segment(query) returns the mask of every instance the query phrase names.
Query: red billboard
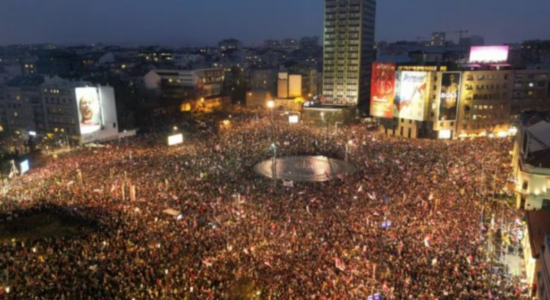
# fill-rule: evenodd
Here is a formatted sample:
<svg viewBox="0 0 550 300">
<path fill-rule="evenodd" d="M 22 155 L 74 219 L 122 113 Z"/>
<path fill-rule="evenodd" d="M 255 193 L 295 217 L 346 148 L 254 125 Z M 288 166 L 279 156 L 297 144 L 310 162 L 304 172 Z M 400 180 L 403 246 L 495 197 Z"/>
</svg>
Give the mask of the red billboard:
<svg viewBox="0 0 550 300">
<path fill-rule="evenodd" d="M 389 118 L 393 118 L 395 90 L 395 64 L 391 63 L 373 63 L 372 79 L 371 86 L 371 92 L 370 113 L 372 117 Z"/>
</svg>

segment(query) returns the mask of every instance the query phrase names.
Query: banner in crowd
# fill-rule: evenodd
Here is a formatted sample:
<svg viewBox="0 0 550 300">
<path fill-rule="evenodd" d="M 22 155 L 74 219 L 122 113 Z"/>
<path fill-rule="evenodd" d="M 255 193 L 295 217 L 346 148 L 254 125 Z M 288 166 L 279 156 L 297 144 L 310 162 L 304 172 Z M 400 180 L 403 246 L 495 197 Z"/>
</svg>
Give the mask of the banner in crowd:
<svg viewBox="0 0 550 300">
<path fill-rule="evenodd" d="M 372 117 L 389 118 L 393 118 L 394 111 L 395 85 L 395 64 L 391 63 L 373 63 L 373 67 L 371 85 L 371 94 L 370 113 Z"/>
<path fill-rule="evenodd" d="M 439 96 L 439 121 L 457 121 L 457 116 L 460 93 L 461 77 L 461 72 L 444 72 L 441 76 L 441 80 Z"/>
</svg>

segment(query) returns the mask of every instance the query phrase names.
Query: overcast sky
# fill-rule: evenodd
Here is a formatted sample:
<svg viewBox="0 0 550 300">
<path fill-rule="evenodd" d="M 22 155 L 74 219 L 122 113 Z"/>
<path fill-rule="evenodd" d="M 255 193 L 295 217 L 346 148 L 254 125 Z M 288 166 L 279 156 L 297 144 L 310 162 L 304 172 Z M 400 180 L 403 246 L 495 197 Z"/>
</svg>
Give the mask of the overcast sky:
<svg viewBox="0 0 550 300">
<path fill-rule="evenodd" d="M 146 44 L 187 45 L 211 45 L 226 37 L 238 38 L 248 45 L 254 45 L 268 38 L 297 38 L 307 35 L 323 36 L 324 0 L 78 0 L 0 0 L 0 45 L 19 43 L 44 43 L 68 44 L 100 42 L 125 45 Z M 427 39 L 433 31 L 469 30 L 471 34 L 483 35 L 488 43 L 520 42 L 527 39 L 550 39 L 550 0 L 378 0 L 376 40 L 392 41 L 405 39 L 415 40 L 419 37 Z"/>
</svg>

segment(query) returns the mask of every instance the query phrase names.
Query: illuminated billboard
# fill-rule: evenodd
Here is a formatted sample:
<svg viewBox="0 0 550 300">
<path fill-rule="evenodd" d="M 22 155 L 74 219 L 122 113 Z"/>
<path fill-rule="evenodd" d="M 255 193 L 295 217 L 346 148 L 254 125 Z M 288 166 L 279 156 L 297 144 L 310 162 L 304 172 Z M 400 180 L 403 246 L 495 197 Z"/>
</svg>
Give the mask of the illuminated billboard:
<svg viewBox="0 0 550 300">
<path fill-rule="evenodd" d="M 452 138 L 452 134 L 451 130 L 440 130 L 438 133 L 438 138 L 441 139 L 450 139 Z"/>
<path fill-rule="evenodd" d="M 104 141 L 118 138 L 118 127 L 114 89 L 108 86 L 100 86 L 96 87 L 83 87 L 75 88 L 75 100 L 77 105 L 75 115 L 77 117 L 80 131 L 80 143 L 83 144 L 99 141 Z"/>
<path fill-rule="evenodd" d="M 412 120 L 423 121 L 424 117 L 425 107 L 427 103 L 427 90 L 428 72 L 414 72 L 404 71 L 396 73 L 395 94 L 395 106 L 398 112 L 397 117 Z"/>
<path fill-rule="evenodd" d="M 456 121 L 457 117 L 458 108 L 460 93 L 461 72 L 444 72 L 441 76 L 441 80 L 439 96 L 439 121 Z"/>
<path fill-rule="evenodd" d="M 372 79 L 371 84 L 371 94 L 370 113 L 372 117 L 389 118 L 393 118 L 395 91 L 395 65 L 392 63 L 373 63 Z"/>
<path fill-rule="evenodd" d="M 493 63 L 500 62 L 506 62 L 508 58 L 509 50 L 509 46 L 473 46 L 471 48 L 469 62 L 472 63 L 478 62 L 482 63 L 486 63 L 493 62 Z"/>
<path fill-rule="evenodd" d="M 94 87 L 86 87 L 84 88 L 76 88 L 76 96 L 77 102 L 80 131 L 81 135 L 90 134 L 96 132 L 100 130 L 103 124 L 103 116 L 102 109 L 99 97 L 98 89 Z"/>
<path fill-rule="evenodd" d="M 297 124 L 299 121 L 299 116 L 295 115 L 290 115 L 289 118 L 289 123 L 292 124 Z"/>
<path fill-rule="evenodd" d="M 29 166 L 29 161 L 27 160 L 25 160 L 21 162 L 20 165 L 21 174 L 24 174 L 29 171 L 30 167 Z"/>
<path fill-rule="evenodd" d="M 168 137 L 168 145 L 171 146 L 181 144 L 183 143 L 183 134 L 177 134 Z"/>
</svg>

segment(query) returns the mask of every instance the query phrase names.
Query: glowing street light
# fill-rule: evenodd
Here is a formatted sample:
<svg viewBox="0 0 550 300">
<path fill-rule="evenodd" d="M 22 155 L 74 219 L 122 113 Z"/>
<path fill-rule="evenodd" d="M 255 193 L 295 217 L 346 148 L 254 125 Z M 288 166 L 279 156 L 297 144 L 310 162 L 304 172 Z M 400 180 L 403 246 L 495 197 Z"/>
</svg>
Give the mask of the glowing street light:
<svg viewBox="0 0 550 300">
<path fill-rule="evenodd" d="M 345 160 L 347 163 L 348 159 L 349 147 L 353 145 L 353 140 L 349 140 L 345 145 Z"/>
<path fill-rule="evenodd" d="M 267 107 L 270 109 L 271 113 L 270 112 L 271 116 L 271 121 L 273 124 L 273 110 L 275 106 L 275 102 L 272 100 L 271 100 L 267 102 Z"/>
</svg>

